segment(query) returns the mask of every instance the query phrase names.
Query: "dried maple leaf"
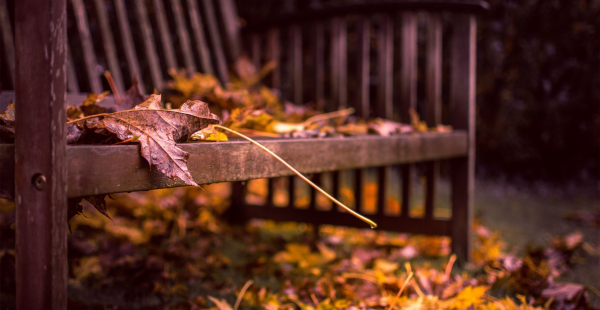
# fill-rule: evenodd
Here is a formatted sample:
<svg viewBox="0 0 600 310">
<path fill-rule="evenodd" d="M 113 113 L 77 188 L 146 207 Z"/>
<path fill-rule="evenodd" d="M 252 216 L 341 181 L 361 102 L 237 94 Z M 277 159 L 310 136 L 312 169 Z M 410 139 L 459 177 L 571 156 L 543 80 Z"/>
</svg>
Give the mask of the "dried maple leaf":
<svg viewBox="0 0 600 310">
<path fill-rule="evenodd" d="M 219 124 L 219 118 L 210 112 L 206 103 L 198 100 L 185 102 L 179 110 L 159 110 L 160 95 L 151 95 L 149 99 L 133 109 L 105 115 L 101 120 L 85 120 L 85 129 L 103 135 L 110 133 L 114 135 L 121 141 L 130 141 L 135 138 L 140 142 L 142 150 L 142 156 L 153 166 L 170 178 L 175 179 L 179 178 L 187 184 L 197 186 L 187 168 L 187 159 L 190 155 L 176 146 L 176 142 L 185 142 L 195 132 L 211 124 Z M 69 127 L 69 134 L 75 130 Z M 80 135 L 76 141 L 82 140 Z"/>
</svg>

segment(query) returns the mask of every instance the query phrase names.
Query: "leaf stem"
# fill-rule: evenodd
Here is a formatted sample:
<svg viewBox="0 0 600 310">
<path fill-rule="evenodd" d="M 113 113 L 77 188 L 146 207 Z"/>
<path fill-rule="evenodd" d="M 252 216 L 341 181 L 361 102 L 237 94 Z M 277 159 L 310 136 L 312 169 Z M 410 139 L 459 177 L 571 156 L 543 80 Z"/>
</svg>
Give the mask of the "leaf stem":
<svg viewBox="0 0 600 310">
<path fill-rule="evenodd" d="M 376 228 L 377 224 L 371 220 L 361 215 L 353 210 L 349 208 L 339 201 L 330 195 L 299 172 L 285 161 L 277 155 L 259 143 L 248 137 L 236 131 L 220 125 L 213 125 L 212 124 L 213 128 L 217 128 L 228 131 L 237 135 L 245 139 L 259 147 L 270 154 L 310 185 L 322 194 L 324 195 L 339 206 L 343 208 L 351 214 L 365 222 L 371 226 L 371 228 Z"/>
<path fill-rule="evenodd" d="M 305 127 L 315 122 L 329 119 L 338 117 L 345 116 L 352 114 L 355 112 L 355 108 L 347 108 L 347 109 L 316 115 L 309 118 L 302 123 Z"/>
<path fill-rule="evenodd" d="M 92 115 L 77 119 L 67 122 L 67 124 L 74 123 L 87 119 L 92 118 L 122 113 L 129 112 L 145 112 L 152 111 L 152 112 L 156 111 L 169 112 L 183 114 L 192 116 L 199 117 L 199 116 L 174 109 L 128 109 L 130 110 L 116 111 L 118 112 L 108 113 L 103 113 Z"/>
</svg>

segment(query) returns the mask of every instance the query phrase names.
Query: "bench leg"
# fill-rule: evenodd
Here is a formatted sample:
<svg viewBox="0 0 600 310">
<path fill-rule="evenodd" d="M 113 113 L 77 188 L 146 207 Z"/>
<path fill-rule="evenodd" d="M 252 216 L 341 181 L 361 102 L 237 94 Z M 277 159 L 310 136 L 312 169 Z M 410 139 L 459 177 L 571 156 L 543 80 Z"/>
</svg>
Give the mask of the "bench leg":
<svg viewBox="0 0 600 310">
<path fill-rule="evenodd" d="M 452 126 L 456 129 L 468 131 L 468 152 L 466 157 L 454 159 L 452 161 L 452 205 L 453 209 L 451 234 L 453 252 L 457 254 L 460 262 L 467 262 L 470 258 L 470 233 L 472 226 L 472 211 L 474 187 L 475 134 L 475 91 L 476 47 L 476 21 L 475 16 L 468 14 L 455 14 L 453 22 L 453 35 L 451 41 L 451 70 L 450 103 Z"/>
<path fill-rule="evenodd" d="M 66 158 L 66 60 L 67 50 L 66 25 L 67 19 L 66 0 L 15 0 L 15 55 L 16 67 L 15 98 L 17 116 L 15 146 L 16 249 L 16 301 L 17 309 L 35 310 L 40 309 L 67 309 L 67 181 Z"/>
</svg>

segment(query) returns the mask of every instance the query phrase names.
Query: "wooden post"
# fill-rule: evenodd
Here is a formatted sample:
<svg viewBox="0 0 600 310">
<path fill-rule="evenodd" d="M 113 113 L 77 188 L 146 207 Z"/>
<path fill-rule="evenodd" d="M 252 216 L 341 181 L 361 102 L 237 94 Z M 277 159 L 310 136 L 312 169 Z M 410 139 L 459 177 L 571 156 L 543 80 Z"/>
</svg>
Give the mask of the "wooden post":
<svg viewBox="0 0 600 310">
<path fill-rule="evenodd" d="M 452 223 L 451 227 L 452 249 L 463 262 L 470 260 L 470 232 L 472 224 L 472 211 L 474 187 L 475 133 L 475 91 L 476 47 L 476 20 L 473 15 L 465 14 L 456 14 L 453 20 L 453 35 L 451 43 L 451 74 L 450 105 L 452 121 L 452 125 L 455 129 L 468 131 L 468 156 L 451 160 L 452 202 Z"/>
<path fill-rule="evenodd" d="M 67 50 L 66 23 L 67 19 L 66 0 L 20 0 L 15 2 L 15 28 L 16 74 L 15 91 L 17 116 L 15 146 L 16 250 L 16 297 L 17 309 L 67 309 L 66 285 L 67 280 L 67 193 L 66 144 L 66 60 Z"/>
</svg>

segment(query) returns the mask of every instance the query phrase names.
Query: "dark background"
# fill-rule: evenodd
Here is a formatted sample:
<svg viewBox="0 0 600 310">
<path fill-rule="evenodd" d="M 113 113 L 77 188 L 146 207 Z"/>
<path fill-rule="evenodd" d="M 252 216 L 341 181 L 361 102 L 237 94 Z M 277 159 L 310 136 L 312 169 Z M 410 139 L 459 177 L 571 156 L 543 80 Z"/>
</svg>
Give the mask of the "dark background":
<svg viewBox="0 0 600 310">
<path fill-rule="evenodd" d="M 479 178 L 527 182 L 532 181 L 559 184 L 566 182 L 592 184 L 600 182 L 600 28 L 600 1 L 587 0 L 571 1 L 507 1 L 489 0 L 490 10 L 478 19 L 477 100 L 477 174 Z M 316 5 L 337 5 L 348 1 L 259 1 L 237 0 L 237 5 L 240 17 L 248 21 L 265 19 L 280 13 L 304 9 Z"/>
</svg>

